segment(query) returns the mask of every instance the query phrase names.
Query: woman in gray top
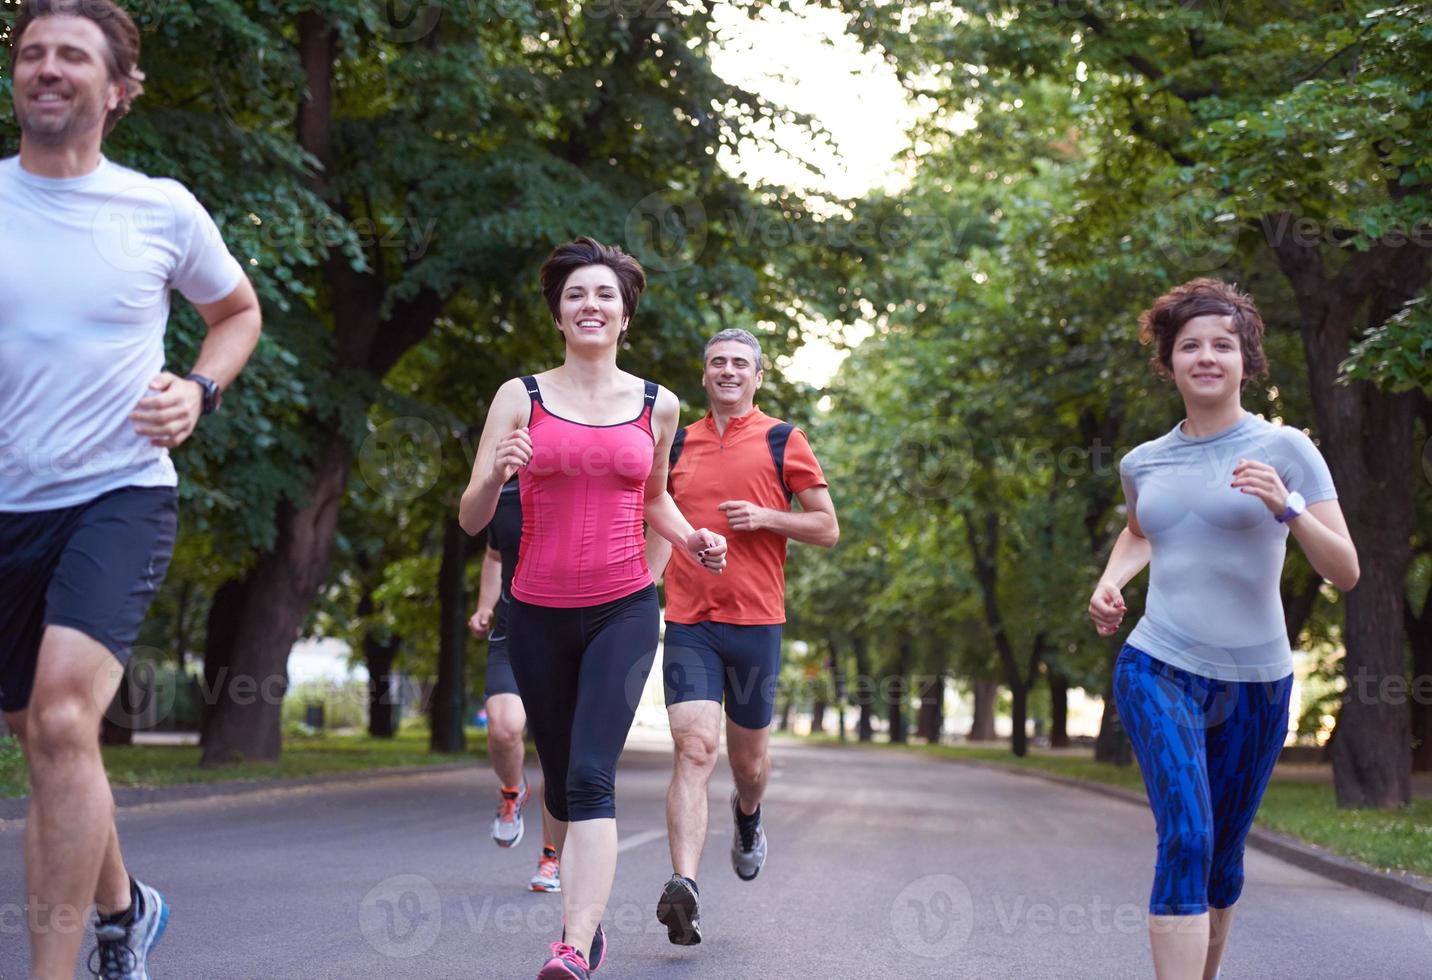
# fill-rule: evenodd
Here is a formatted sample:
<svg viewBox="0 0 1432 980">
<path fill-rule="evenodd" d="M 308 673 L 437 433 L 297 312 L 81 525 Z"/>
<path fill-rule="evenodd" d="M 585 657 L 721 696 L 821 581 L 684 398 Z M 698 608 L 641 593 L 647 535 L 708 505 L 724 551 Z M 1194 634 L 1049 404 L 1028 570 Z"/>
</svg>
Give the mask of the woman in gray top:
<svg viewBox="0 0 1432 980">
<path fill-rule="evenodd" d="M 1120 463 L 1129 526 L 1122 531 L 1089 604 L 1089 614 L 1103 636 L 1119 630 L 1126 610 L 1120 590 L 1147 565 L 1151 566 L 1146 608 L 1115 663 L 1115 698 L 1141 768 L 1158 827 L 1158 858 L 1150 906 L 1150 937 L 1158 980 L 1205 980 L 1216 976 L 1241 888 L 1243 844 L 1287 733 L 1292 665 L 1279 588 L 1289 529 L 1319 574 L 1343 591 L 1355 586 L 1359 564 L 1328 469 L 1311 438 L 1293 427 L 1272 424 L 1243 410 L 1240 397 L 1244 384 L 1268 372 L 1262 348 L 1263 324 L 1251 297 L 1227 283 L 1200 278 L 1170 291 L 1140 316 L 1140 340 L 1154 346 L 1153 370 L 1176 384 L 1187 415 L 1170 433 L 1134 448 Z"/>
</svg>

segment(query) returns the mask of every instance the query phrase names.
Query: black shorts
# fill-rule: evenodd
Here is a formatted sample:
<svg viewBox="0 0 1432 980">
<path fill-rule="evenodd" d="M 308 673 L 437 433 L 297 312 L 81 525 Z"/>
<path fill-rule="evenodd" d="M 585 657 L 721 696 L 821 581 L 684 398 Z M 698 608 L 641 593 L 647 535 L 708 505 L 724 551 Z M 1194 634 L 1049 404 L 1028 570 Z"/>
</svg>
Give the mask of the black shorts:
<svg viewBox="0 0 1432 980">
<path fill-rule="evenodd" d="M 123 663 L 127 662 L 141 622 L 168 569 L 175 541 L 178 505 L 175 488 L 117 489 L 86 503 L 62 509 L 24 513 L 0 512 L 0 711 L 13 712 L 26 708 L 33 688 L 40 644 L 46 626 L 62 626 L 79 630 L 107 647 Z"/>
<path fill-rule="evenodd" d="M 739 726 L 753 730 L 765 729 L 772 722 L 780 673 L 783 625 L 741 625 L 704 621 L 693 624 L 667 623 L 664 643 L 663 676 L 667 707 L 696 700 L 724 701 L 727 716 Z"/>
</svg>

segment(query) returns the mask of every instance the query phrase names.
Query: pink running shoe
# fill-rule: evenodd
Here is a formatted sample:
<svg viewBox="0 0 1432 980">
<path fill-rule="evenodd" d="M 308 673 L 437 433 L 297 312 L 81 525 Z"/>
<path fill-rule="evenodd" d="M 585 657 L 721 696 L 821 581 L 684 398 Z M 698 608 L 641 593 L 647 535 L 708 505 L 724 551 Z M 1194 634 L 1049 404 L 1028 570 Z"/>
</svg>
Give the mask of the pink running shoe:
<svg viewBox="0 0 1432 980">
<path fill-rule="evenodd" d="M 553 942 L 550 948 L 553 957 L 546 963 L 537 976 L 537 980 L 589 980 L 591 972 L 584 957 L 576 948 L 561 942 Z"/>
</svg>

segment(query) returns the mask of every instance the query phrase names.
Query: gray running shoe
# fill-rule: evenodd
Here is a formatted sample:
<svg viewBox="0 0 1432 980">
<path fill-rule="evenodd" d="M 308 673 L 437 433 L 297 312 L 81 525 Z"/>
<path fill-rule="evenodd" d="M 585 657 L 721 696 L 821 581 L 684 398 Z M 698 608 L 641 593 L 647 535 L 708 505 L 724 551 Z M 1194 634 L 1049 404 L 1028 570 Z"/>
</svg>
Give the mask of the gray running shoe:
<svg viewBox="0 0 1432 980">
<path fill-rule="evenodd" d="M 757 877 L 765 862 L 768 848 L 766 836 L 761 825 L 761 812 L 759 807 L 754 819 L 747 818 L 741 813 L 738 793 L 733 790 L 731 801 L 732 815 L 736 826 L 731 853 L 732 865 L 739 878 L 744 881 L 751 881 Z"/>
<path fill-rule="evenodd" d="M 695 945 L 701 942 L 699 903 L 698 894 L 681 875 L 673 874 L 664 889 L 657 907 L 657 920 L 667 927 L 669 942 L 678 945 Z"/>
<path fill-rule="evenodd" d="M 134 884 L 140 894 L 141 907 L 134 921 L 128 925 L 97 923 L 95 927 L 97 946 L 91 953 L 88 964 L 89 973 L 103 980 L 150 980 L 147 964 L 148 956 L 165 931 L 170 910 L 162 895 L 155 889 L 135 880 Z"/>
</svg>

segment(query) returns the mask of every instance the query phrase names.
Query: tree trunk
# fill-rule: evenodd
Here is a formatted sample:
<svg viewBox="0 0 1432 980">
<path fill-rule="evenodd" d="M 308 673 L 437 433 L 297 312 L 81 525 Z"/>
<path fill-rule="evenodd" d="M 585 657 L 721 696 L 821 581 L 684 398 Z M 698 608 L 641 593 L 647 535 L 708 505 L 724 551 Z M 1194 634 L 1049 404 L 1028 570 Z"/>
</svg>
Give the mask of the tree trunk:
<svg viewBox="0 0 1432 980">
<path fill-rule="evenodd" d="M 137 721 L 137 713 L 140 707 L 135 698 L 137 692 L 130 661 L 125 668 L 121 682 L 110 705 L 101 719 L 100 738 L 101 745 L 110 746 L 129 745 L 133 744 L 133 736 Z"/>
<path fill-rule="evenodd" d="M 430 745 L 432 752 L 461 753 L 466 749 L 464 726 L 467 703 L 466 669 L 467 611 L 464 576 L 469 537 L 454 518 L 444 522 L 443 551 L 438 581 L 440 629 L 438 676 L 432 699 Z"/>
<path fill-rule="evenodd" d="M 810 734 L 815 735 L 823 733 L 824 720 L 827 707 L 827 701 L 823 698 L 818 698 L 813 702 Z"/>
<path fill-rule="evenodd" d="M 839 648 L 832 644 L 829 662 L 834 688 L 834 701 L 837 713 L 838 737 L 839 741 L 843 742 L 847 741 L 846 728 L 846 707 L 848 695 L 843 658 Z"/>
<path fill-rule="evenodd" d="M 917 735 L 931 745 L 940 743 L 943 727 L 943 705 L 945 686 L 945 678 L 943 673 L 921 680 L 918 693 L 920 704 L 917 720 Z"/>
<path fill-rule="evenodd" d="M 973 718 L 968 740 L 972 742 L 994 741 L 996 737 L 995 726 L 995 707 L 999 686 L 997 681 L 975 680 L 973 687 Z"/>
<path fill-rule="evenodd" d="M 351 446 L 339 433 L 330 433 L 310 481 L 308 502 L 300 509 L 286 503 L 280 509 L 278 540 L 273 551 L 262 555 L 243 586 L 242 606 L 232 638 L 231 668 L 220 670 L 205 697 L 218 697 L 204 727 L 202 765 L 211 766 L 239 760 L 275 761 L 281 753 L 281 706 L 288 684 L 286 661 L 326 575 L 341 501 L 352 460 Z"/>
<path fill-rule="evenodd" d="M 1099 732 L 1096 739 L 1094 759 L 1098 762 L 1125 767 L 1132 763 L 1132 748 L 1119 716 L 1114 693 L 1114 667 L 1123 642 L 1116 638 L 1110 644 L 1110 652 L 1106 674 L 1106 685 L 1103 697 L 1103 710 Z"/>
<path fill-rule="evenodd" d="M 778 716 L 778 731 L 783 732 L 790 732 L 791 716 L 793 705 L 792 699 L 787 695 L 784 705 L 781 709 Z"/>
<path fill-rule="evenodd" d="M 857 688 L 856 703 L 858 708 L 857 731 L 858 742 L 873 742 L 874 726 L 875 685 L 871 671 L 867 641 L 863 636 L 855 636 L 853 642 L 857 674 Z"/>
<path fill-rule="evenodd" d="M 381 642 L 371 636 L 365 636 L 363 643 L 366 663 L 369 675 L 368 699 L 369 715 L 368 732 L 371 738 L 390 739 L 397 735 L 396 711 L 397 705 L 393 690 L 394 682 L 392 667 L 400 644 L 396 637 Z"/>
<path fill-rule="evenodd" d="M 341 502 L 355 451 L 335 420 L 319 420 L 307 501 L 301 508 L 285 502 L 276 513 L 277 538 L 274 550 L 262 556 L 245 581 L 242 608 L 232 638 L 231 669 L 216 668 L 205 697 L 215 697 L 205 722 L 203 764 L 213 765 L 237 759 L 275 760 L 281 751 L 281 701 L 287 686 L 286 659 L 327 572 Z M 338 371 L 360 373 L 380 382 L 404 353 L 427 337 L 448 299 L 427 288 L 397 299 L 389 298 L 388 262 L 375 254 L 370 271 L 355 267 L 350 255 L 335 249 L 322 263 L 323 288 L 331 299 L 335 364 Z M 338 32 L 317 12 L 299 15 L 297 49 L 306 81 L 296 124 L 300 144 L 320 165 L 304 182 L 345 220 L 351 219 L 351 208 L 334 188 L 343 186 L 332 118 L 334 72 L 339 43 Z"/>
<path fill-rule="evenodd" d="M 1432 587 L 1428 587 L 1420 616 L 1414 616 L 1410 602 L 1406 606 L 1407 631 L 1412 649 L 1412 679 L 1410 692 L 1413 751 L 1413 768 L 1418 771 L 1432 771 Z"/>
<path fill-rule="evenodd" d="M 912 654 L 911 643 L 908 637 L 902 636 L 898 642 L 898 658 L 896 674 L 889 679 L 890 683 L 887 688 L 887 709 L 890 721 L 890 742 L 902 744 L 908 742 L 907 725 L 905 714 L 905 703 L 908 697 L 908 679 Z"/>
<path fill-rule="evenodd" d="M 1042 632 L 1034 637 L 1027 674 L 1021 672 L 1002 616 L 998 596 L 999 515 L 992 511 L 984 513 L 983 533 L 977 530 L 975 516 L 966 510 L 962 514 L 974 565 L 975 576 L 980 586 L 985 618 L 1001 662 L 1012 698 L 1012 752 L 1018 757 L 1026 756 L 1028 736 L 1026 731 L 1028 691 L 1037 675 L 1045 640 Z"/>
<path fill-rule="evenodd" d="M 1069 687 L 1067 679 L 1059 670 L 1050 670 L 1048 676 L 1051 701 L 1050 747 L 1055 748 L 1067 748 L 1070 744 L 1067 722 L 1068 716 L 1068 697 Z"/>
<path fill-rule="evenodd" d="M 1280 267 L 1295 291 L 1317 428 L 1361 562 L 1361 581 L 1346 597 L 1344 669 L 1348 685 L 1332 753 L 1336 798 L 1341 807 L 1398 807 L 1410 802 L 1411 755 L 1408 710 L 1377 693 L 1390 677 L 1405 678 L 1403 608 L 1411 538 L 1416 528 L 1413 493 L 1413 429 L 1416 394 L 1385 394 L 1368 382 L 1338 383 L 1339 370 L 1359 323 L 1376 328 L 1425 286 L 1432 271 L 1425 250 L 1380 243 L 1348 257 L 1335 277 L 1326 275 L 1320 244 L 1304 244 L 1292 236 L 1271 237 Z"/>
</svg>

